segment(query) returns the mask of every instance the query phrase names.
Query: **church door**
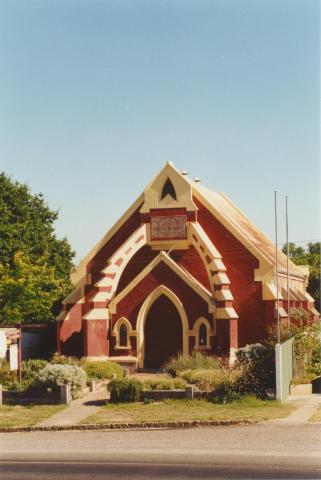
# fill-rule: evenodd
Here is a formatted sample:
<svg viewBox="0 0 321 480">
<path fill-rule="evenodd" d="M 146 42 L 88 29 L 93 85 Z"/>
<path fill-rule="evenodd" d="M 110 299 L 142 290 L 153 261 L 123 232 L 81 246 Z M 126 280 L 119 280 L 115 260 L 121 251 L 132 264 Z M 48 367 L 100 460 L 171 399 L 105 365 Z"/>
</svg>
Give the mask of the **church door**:
<svg viewBox="0 0 321 480">
<path fill-rule="evenodd" d="M 153 369 L 158 369 L 172 356 L 178 353 L 182 353 L 182 323 L 180 315 L 175 306 L 166 295 L 161 295 L 153 304 L 150 309 L 147 316 L 144 329 L 145 349 L 145 357 L 144 368 Z"/>
</svg>

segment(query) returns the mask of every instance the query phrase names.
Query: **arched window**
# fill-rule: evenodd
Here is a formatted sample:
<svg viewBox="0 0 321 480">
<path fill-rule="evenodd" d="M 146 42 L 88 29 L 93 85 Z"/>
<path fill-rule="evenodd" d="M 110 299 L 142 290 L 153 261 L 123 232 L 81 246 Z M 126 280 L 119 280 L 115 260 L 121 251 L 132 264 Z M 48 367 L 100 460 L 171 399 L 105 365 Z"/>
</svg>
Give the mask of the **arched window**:
<svg viewBox="0 0 321 480">
<path fill-rule="evenodd" d="M 202 323 L 199 328 L 199 346 L 207 346 L 208 342 L 207 333 L 207 328 L 205 324 L 203 323 Z"/>
<path fill-rule="evenodd" d="M 128 330 L 126 324 L 122 323 L 119 329 L 119 346 L 123 347 L 127 347 L 128 345 Z"/>
<path fill-rule="evenodd" d="M 207 318 L 203 317 L 200 317 L 195 323 L 194 327 L 195 337 L 195 348 L 198 349 L 206 349 L 206 350 L 211 348 L 211 344 L 210 337 L 214 335 L 213 329 L 212 329 L 210 324 Z"/>
<path fill-rule="evenodd" d="M 175 189 L 173 185 L 173 184 L 169 178 L 168 177 L 163 187 L 161 196 L 161 200 L 164 198 L 168 195 L 169 195 L 174 199 L 176 200 L 177 199 Z"/>
<path fill-rule="evenodd" d="M 116 338 L 115 347 L 113 348 L 118 349 L 130 349 L 131 347 L 130 335 L 136 335 L 136 332 L 132 330 L 132 329 L 131 325 L 127 318 L 123 317 L 119 319 L 118 319 L 114 327 L 112 335 Z"/>
</svg>

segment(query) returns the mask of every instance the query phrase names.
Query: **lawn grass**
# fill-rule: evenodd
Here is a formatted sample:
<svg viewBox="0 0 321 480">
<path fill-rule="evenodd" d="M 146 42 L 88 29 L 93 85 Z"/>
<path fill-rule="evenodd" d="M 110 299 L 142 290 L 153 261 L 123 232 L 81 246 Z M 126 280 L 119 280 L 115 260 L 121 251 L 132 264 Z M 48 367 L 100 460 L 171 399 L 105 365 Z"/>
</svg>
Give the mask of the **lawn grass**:
<svg viewBox="0 0 321 480">
<path fill-rule="evenodd" d="M 18 405 L 14 406 L 5 405 L 0 407 L 0 427 L 21 427 L 32 426 L 45 419 L 51 416 L 66 407 L 64 405 L 30 405 L 22 406 Z"/>
<path fill-rule="evenodd" d="M 309 422 L 321 422 L 321 405 L 320 405 L 317 410 L 314 414 L 314 415 L 310 417 Z"/>
<path fill-rule="evenodd" d="M 250 420 L 259 421 L 288 416 L 295 408 L 294 406 L 281 404 L 276 401 L 263 401 L 251 397 L 247 397 L 236 402 L 224 405 L 214 404 L 205 400 L 174 400 L 170 399 L 159 402 L 148 403 L 110 404 L 105 405 L 95 414 L 86 418 L 86 419 L 80 423 L 87 424 L 98 423 L 96 424 L 109 423 L 135 423 L 156 422 L 206 420 Z"/>
</svg>

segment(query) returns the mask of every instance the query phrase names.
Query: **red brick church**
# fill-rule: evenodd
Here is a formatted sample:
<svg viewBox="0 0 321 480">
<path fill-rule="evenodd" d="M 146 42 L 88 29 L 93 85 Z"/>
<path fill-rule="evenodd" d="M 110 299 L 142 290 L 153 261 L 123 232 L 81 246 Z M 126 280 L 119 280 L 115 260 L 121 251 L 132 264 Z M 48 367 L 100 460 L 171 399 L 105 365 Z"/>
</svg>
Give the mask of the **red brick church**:
<svg viewBox="0 0 321 480">
<path fill-rule="evenodd" d="M 158 368 L 171 356 L 179 352 L 187 354 L 196 350 L 233 357 L 235 349 L 263 338 L 268 324 L 274 322 L 277 307 L 281 320 L 287 320 L 286 257 L 279 252 L 279 305 L 277 301 L 274 246 L 225 195 L 211 191 L 196 180 L 190 180 L 184 172 L 180 172 L 169 162 L 118 221 L 80 263 L 72 274 L 74 290 L 63 302 L 63 310 L 57 319 L 57 348 L 61 353 L 99 359 L 111 359 L 131 368 Z M 302 313 L 313 321 L 318 315 L 312 298 L 306 291 L 308 272 L 306 267 L 299 267 L 290 262 L 290 317 Z"/>
</svg>

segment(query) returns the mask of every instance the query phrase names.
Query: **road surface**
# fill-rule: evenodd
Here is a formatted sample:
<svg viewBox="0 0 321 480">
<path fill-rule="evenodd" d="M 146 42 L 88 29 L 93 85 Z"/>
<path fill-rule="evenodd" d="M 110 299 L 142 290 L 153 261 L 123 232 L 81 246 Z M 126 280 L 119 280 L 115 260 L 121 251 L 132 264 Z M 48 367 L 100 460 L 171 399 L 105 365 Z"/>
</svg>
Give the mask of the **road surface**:
<svg viewBox="0 0 321 480">
<path fill-rule="evenodd" d="M 147 479 L 235 479 L 239 478 L 256 479 L 321 479 L 321 424 L 283 425 L 266 422 L 258 425 L 247 426 L 200 428 L 176 430 L 120 431 L 41 432 L 0 434 L 0 478 L 6 480 L 49 480 Z"/>
</svg>

